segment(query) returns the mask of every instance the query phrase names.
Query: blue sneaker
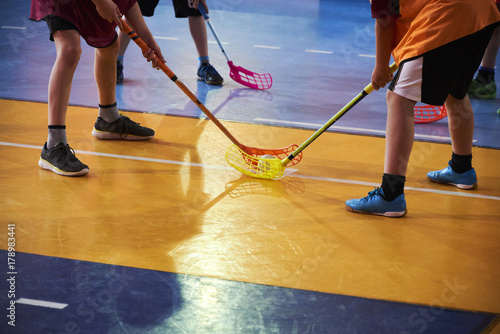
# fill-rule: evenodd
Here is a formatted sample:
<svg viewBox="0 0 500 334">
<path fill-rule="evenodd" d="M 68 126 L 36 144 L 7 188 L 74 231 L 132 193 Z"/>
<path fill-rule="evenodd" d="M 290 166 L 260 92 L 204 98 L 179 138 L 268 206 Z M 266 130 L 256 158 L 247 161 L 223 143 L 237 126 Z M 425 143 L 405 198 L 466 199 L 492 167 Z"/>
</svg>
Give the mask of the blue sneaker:
<svg viewBox="0 0 500 334">
<path fill-rule="evenodd" d="M 360 199 L 353 199 L 346 201 L 345 206 L 347 211 L 359 213 L 379 215 L 389 217 L 401 217 L 407 214 L 406 203 L 404 194 L 402 194 L 394 200 L 390 202 L 385 200 L 382 188 L 378 188 L 368 193 L 368 196 Z"/>
<path fill-rule="evenodd" d="M 437 183 L 451 184 L 461 189 L 470 190 L 477 188 L 477 178 L 476 173 L 474 168 L 464 173 L 460 174 L 453 171 L 449 165 L 445 169 L 437 171 L 432 171 L 427 173 L 427 178 L 431 181 Z"/>
</svg>

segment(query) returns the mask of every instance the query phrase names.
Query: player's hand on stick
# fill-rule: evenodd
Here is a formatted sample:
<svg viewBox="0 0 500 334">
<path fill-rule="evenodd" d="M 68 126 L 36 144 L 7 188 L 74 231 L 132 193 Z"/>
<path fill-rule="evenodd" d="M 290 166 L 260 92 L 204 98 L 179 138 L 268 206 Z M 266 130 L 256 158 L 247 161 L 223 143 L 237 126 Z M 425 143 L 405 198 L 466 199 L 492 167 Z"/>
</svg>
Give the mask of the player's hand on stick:
<svg viewBox="0 0 500 334">
<path fill-rule="evenodd" d="M 91 0 L 93 1 L 100 16 L 110 22 L 115 22 L 120 29 L 122 29 L 123 28 L 119 20 L 122 16 L 118 7 L 113 1 L 109 0 Z"/>
<path fill-rule="evenodd" d="M 377 90 L 384 87 L 385 85 L 393 80 L 393 75 L 390 67 L 388 65 L 386 66 L 375 66 L 374 71 L 373 69 L 371 83 L 374 90 Z"/>
<path fill-rule="evenodd" d="M 152 67 L 158 70 L 161 69 L 158 60 L 162 62 L 162 63 L 166 63 L 166 61 L 163 56 L 161 50 L 156 42 L 157 41 L 151 40 L 153 41 L 145 41 L 145 43 L 149 46 L 148 50 L 142 52 L 144 57 L 148 60 L 147 61 L 152 63 Z M 156 55 L 157 57 L 154 56 Z"/>
</svg>

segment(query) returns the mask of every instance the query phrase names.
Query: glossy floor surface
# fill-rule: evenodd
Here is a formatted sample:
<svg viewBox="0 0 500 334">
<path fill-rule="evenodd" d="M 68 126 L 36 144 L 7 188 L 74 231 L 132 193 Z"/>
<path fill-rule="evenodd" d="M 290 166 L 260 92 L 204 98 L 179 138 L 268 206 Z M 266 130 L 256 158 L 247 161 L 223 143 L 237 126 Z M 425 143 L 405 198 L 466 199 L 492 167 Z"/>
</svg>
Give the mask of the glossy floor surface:
<svg viewBox="0 0 500 334">
<path fill-rule="evenodd" d="M 26 21 L 29 2 L 25 1 L 0 13 L 4 35 L 0 57 L 6 79 L 1 81 L 0 160 L 1 254 L 6 278 L 15 277 L 0 286 L 0 302 L 4 311 L 0 333 L 468 333 L 499 333 L 500 295 L 500 164 L 498 99 L 474 102 L 476 121 L 474 165 L 478 173 L 479 188 L 470 192 L 426 181 L 426 172 L 446 167 L 451 151 L 445 120 L 417 126 L 406 191 L 409 214 L 401 220 L 348 213 L 344 208 L 345 200 L 363 196 L 380 183 L 383 164 L 385 112 L 384 90 L 372 94 L 304 151 L 303 160 L 278 181 L 250 179 L 228 166 L 223 155 L 231 143 L 163 73 L 151 70 L 132 44 L 126 54 L 125 83 L 118 87 L 118 104 L 127 116 L 156 130 L 156 138 L 147 142 L 98 141 L 90 133 L 97 114 L 95 85 L 92 76 L 93 49 L 85 47 L 73 87 L 67 125 L 69 142 L 79 158 L 91 168 L 86 177 L 66 178 L 41 169 L 36 165 L 47 130 L 47 82 L 55 53 L 44 24 Z M 185 20 L 175 20 L 170 2 L 164 0 L 148 23 L 163 47 L 170 67 L 241 142 L 250 146 L 275 148 L 303 142 L 368 83 L 374 54 L 373 24 L 366 1 L 299 1 L 291 7 L 282 2 L 213 2 L 211 18 L 234 61 L 253 71 L 273 74 L 274 86 L 268 91 L 249 90 L 228 78 L 225 61 L 216 44 L 211 44 L 211 59 L 226 80 L 222 87 L 211 87 L 195 80 L 196 59 L 186 61 L 194 51 Z M 15 237 L 15 257 L 7 251 L 11 237 Z M 15 310 L 6 310 L 15 299 Z M 16 327 L 9 325 L 14 314 Z"/>
</svg>

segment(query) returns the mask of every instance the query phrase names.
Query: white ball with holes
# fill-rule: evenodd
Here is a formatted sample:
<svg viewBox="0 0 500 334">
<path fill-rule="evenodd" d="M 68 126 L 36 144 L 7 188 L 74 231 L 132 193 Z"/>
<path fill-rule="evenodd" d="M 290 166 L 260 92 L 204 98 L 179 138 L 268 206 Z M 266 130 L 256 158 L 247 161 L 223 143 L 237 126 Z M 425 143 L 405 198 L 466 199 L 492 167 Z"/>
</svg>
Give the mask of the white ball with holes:
<svg viewBox="0 0 500 334">
<path fill-rule="evenodd" d="M 258 166 L 260 171 L 265 173 L 271 170 L 271 163 L 268 161 L 264 160 L 260 160 Z M 271 155 L 267 154 L 265 155 L 263 155 L 259 158 L 264 159 L 274 159 L 275 157 Z"/>
</svg>

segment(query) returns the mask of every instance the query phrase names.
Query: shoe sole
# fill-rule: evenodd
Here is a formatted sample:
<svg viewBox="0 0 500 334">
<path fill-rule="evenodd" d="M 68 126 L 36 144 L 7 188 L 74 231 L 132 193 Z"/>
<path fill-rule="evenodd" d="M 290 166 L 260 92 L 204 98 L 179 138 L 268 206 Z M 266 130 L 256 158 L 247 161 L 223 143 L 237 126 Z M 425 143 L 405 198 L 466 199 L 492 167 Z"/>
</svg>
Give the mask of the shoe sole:
<svg viewBox="0 0 500 334">
<path fill-rule="evenodd" d="M 377 213 L 362 211 L 356 210 L 346 204 L 345 207 L 347 211 L 355 213 L 367 214 L 381 216 L 392 218 L 399 218 L 405 216 L 407 213 L 407 209 L 406 209 L 402 212 L 397 211 L 393 212 L 391 211 L 383 213 Z"/>
<path fill-rule="evenodd" d="M 89 169 L 85 168 L 79 171 L 75 172 L 70 172 L 64 171 L 54 166 L 45 160 L 41 158 L 40 158 L 38 163 L 41 168 L 44 169 L 51 171 L 59 175 L 66 176 L 81 176 L 85 175 L 89 173 Z"/>
<path fill-rule="evenodd" d="M 427 179 L 432 182 L 442 184 L 452 185 L 460 189 L 465 190 L 472 190 L 477 188 L 477 182 L 471 185 L 465 184 L 459 184 L 448 182 L 436 180 L 433 179 L 429 176 L 427 176 Z"/>
<path fill-rule="evenodd" d="M 95 127 L 92 132 L 92 135 L 98 139 L 103 140 L 119 140 L 138 141 L 142 141 L 151 139 L 155 136 L 138 136 L 129 134 L 123 137 L 123 136 L 118 133 L 109 132 L 96 130 Z"/>
</svg>

